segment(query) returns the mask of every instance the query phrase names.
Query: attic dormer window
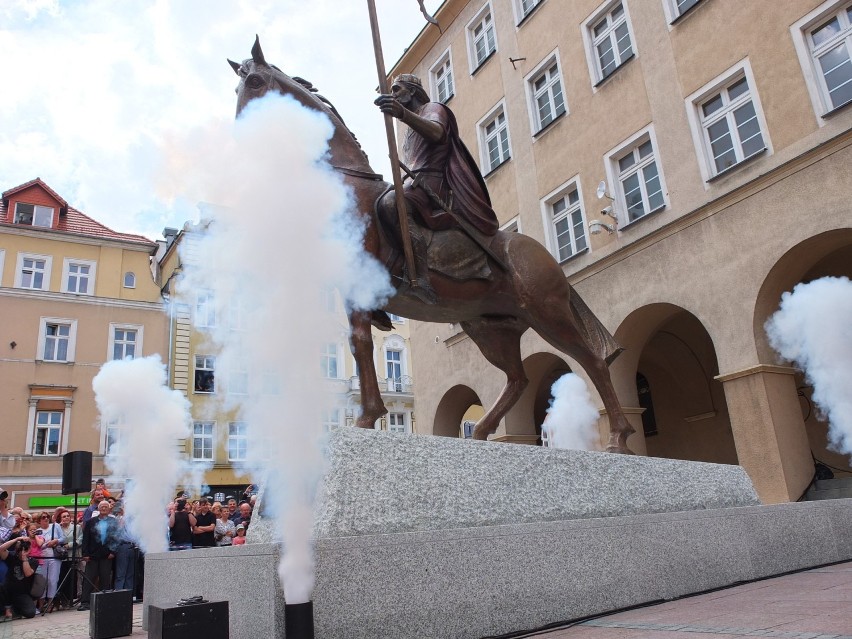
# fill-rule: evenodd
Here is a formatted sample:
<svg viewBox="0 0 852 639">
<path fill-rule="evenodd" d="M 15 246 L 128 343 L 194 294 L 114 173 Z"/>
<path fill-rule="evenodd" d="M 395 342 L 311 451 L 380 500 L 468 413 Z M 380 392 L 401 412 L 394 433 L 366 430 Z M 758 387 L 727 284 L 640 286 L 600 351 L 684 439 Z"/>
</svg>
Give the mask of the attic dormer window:
<svg viewBox="0 0 852 639">
<path fill-rule="evenodd" d="M 15 223 L 24 225 L 28 225 L 46 228 L 52 228 L 54 210 L 53 208 L 30 204 L 20 203 L 16 203 L 15 216 Z"/>
</svg>

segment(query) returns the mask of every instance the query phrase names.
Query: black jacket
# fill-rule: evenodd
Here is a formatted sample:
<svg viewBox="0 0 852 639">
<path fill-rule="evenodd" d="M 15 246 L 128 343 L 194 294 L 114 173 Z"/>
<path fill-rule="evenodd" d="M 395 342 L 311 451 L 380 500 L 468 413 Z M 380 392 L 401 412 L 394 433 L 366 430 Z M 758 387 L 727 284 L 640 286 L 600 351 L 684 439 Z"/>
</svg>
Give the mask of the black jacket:
<svg viewBox="0 0 852 639">
<path fill-rule="evenodd" d="M 109 516 L 102 520 L 99 516 L 91 518 L 85 525 L 83 530 L 82 547 L 82 556 L 97 559 L 107 559 L 109 554 L 114 554 L 119 544 L 119 539 L 116 519 Z"/>
</svg>

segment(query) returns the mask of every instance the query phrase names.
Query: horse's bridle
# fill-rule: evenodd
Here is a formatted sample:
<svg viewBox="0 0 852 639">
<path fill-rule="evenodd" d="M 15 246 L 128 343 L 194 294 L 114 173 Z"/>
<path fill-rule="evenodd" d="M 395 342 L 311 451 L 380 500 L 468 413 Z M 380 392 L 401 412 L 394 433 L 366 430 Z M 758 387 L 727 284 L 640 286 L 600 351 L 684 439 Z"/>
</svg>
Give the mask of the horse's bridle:
<svg viewBox="0 0 852 639">
<path fill-rule="evenodd" d="M 383 177 L 381 174 L 344 167 L 333 165 L 331 165 L 333 169 L 345 175 L 376 181 L 383 181 Z"/>
</svg>

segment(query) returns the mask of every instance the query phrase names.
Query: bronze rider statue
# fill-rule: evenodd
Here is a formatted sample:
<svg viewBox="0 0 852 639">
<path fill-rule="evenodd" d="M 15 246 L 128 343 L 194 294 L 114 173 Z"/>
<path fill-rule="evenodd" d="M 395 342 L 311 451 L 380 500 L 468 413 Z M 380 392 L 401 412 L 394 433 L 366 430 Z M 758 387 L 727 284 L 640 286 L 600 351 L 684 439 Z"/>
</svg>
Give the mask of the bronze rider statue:
<svg viewBox="0 0 852 639">
<path fill-rule="evenodd" d="M 407 206 L 411 244 L 413 249 L 418 286 L 410 290 L 424 302 L 433 305 L 438 299 L 428 279 L 427 244 L 422 227 L 437 231 L 461 227 L 469 234 L 479 234 L 478 243 L 486 243 L 498 230 L 498 222 L 483 178 L 473 158 L 459 136 L 455 116 L 445 104 L 431 101 L 417 75 L 403 74 L 394 79 L 390 94 L 382 94 L 374 101 L 381 111 L 398 119 L 408 127 L 404 140 L 402 162 L 405 175 L 404 189 Z M 391 189 L 383 198 L 377 210 L 385 227 L 394 229 L 397 239 L 400 233 L 394 193 Z"/>
</svg>

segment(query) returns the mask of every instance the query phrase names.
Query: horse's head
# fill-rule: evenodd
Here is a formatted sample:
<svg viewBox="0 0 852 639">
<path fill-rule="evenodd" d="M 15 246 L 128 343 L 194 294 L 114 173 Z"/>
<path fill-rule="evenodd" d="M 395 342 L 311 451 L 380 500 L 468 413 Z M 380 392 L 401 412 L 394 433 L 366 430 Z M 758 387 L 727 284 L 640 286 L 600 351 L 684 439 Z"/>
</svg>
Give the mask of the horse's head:
<svg viewBox="0 0 852 639">
<path fill-rule="evenodd" d="M 290 95 L 306 107 L 322 111 L 326 110 L 324 105 L 315 95 L 310 84 L 303 80 L 289 76 L 273 65 L 268 64 L 265 59 L 257 36 L 251 51 L 252 57 L 245 60 L 240 64 L 228 59 L 228 62 L 240 79 L 236 92 L 238 97 L 237 106 L 237 116 L 251 100 L 262 97 L 270 91 L 275 91 L 285 95 Z"/>
</svg>

